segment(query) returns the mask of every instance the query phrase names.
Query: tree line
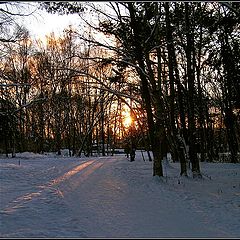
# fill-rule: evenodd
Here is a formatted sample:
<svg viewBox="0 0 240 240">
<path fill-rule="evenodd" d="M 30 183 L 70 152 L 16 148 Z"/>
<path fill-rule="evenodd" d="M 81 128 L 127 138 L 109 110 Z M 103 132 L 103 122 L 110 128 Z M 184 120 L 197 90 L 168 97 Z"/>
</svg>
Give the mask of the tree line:
<svg viewBox="0 0 240 240">
<path fill-rule="evenodd" d="M 53 34 L 47 37 L 46 44 L 40 41 L 34 42 L 26 29 L 20 28 L 19 38 L 13 41 L 6 37 L 8 31 L 0 41 L 1 49 L 1 111 L 1 147 L 6 154 L 10 150 L 43 152 L 54 150 L 60 154 L 61 148 L 68 148 L 72 154 L 80 156 L 83 152 L 86 156 L 92 155 L 95 145 L 102 155 L 108 154 L 116 147 L 123 147 L 125 142 L 130 138 L 135 140 L 138 147 L 153 151 L 153 175 L 163 176 L 162 159 L 166 158 L 167 152 L 171 152 L 174 161 L 179 162 L 181 167 L 181 175 L 187 176 L 187 165 L 190 160 L 193 177 L 201 177 L 200 161 L 217 161 L 223 152 L 230 152 L 230 162 L 235 163 L 239 162 L 239 149 L 240 69 L 239 20 L 240 7 L 239 3 L 201 2 L 109 2 L 104 4 L 105 10 L 94 3 L 41 2 L 41 7 L 52 14 L 70 14 L 77 13 L 82 19 L 82 29 L 69 28 L 64 31 L 61 37 L 57 37 Z M 133 124 L 129 127 L 123 126 L 123 108 L 130 109 Z"/>
</svg>

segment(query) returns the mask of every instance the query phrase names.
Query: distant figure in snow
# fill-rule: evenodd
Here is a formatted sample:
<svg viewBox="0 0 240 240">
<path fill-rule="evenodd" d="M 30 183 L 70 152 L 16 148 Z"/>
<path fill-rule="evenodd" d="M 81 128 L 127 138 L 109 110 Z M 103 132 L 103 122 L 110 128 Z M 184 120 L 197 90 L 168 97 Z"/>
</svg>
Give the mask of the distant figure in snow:
<svg viewBox="0 0 240 240">
<path fill-rule="evenodd" d="M 126 144 L 124 149 L 125 155 L 126 153 L 127 158 L 129 158 L 130 150 L 129 144 Z"/>
<path fill-rule="evenodd" d="M 135 153 L 136 149 L 135 144 L 132 144 L 130 154 L 130 161 L 134 161 L 135 159 Z"/>
</svg>

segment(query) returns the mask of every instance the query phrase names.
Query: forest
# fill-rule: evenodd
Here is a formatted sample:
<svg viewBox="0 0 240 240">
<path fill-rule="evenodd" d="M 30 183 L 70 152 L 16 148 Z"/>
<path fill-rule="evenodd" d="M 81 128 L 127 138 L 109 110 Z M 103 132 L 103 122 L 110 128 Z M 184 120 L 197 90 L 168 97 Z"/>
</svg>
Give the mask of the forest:
<svg viewBox="0 0 240 240">
<path fill-rule="evenodd" d="M 78 28 L 69 25 L 58 38 L 54 33 L 47 36 L 45 40 L 34 40 L 26 27 L 18 24 L 15 17 L 23 18 L 32 13 L 21 11 L 30 3 L 16 2 L 0 2 L 0 13 L 0 153 L 14 157 L 17 152 L 30 152 L 41 153 L 54 151 L 61 155 L 61 149 L 68 149 L 71 156 L 91 156 L 96 153 L 103 156 L 115 154 L 116 149 L 130 147 L 152 152 L 148 159 L 153 162 L 153 175 L 163 176 L 162 161 L 170 151 L 174 162 L 179 162 L 181 169 L 180 175 L 187 176 L 187 168 L 190 163 L 194 178 L 201 178 L 200 162 L 225 162 L 238 163 L 240 158 L 239 148 L 240 144 L 240 2 L 125 2 L 106 2 L 105 9 L 92 2 L 39 2 L 37 7 L 53 14 L 78 14 L 82 20 Z"/>
</svg>

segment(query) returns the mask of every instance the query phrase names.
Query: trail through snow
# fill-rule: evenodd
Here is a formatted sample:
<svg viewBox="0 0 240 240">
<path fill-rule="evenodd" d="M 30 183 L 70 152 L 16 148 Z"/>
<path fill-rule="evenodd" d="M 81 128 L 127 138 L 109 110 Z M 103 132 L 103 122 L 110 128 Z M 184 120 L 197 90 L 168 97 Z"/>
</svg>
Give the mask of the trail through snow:
<svg viewBox="0 0 240 240">
<path fill-rule="evenodd" d="M 182 237 L 220 237 L 224 238 L 240 236 L 240 184 L 239 180 L 240 168 L 239 164 L 218 164 L 200 163 L 206 177 L 202 180 L 196 180 L 179 177 L 179 163 L 164 164 L 164 178 L 152 177 L 152 162 L 142 160 L 140 151 L 134 162 L 129 162 L 124 155 L 108 156 L 109 157 L 76 158 L 52 157 L 44 155 L 29 155 L 25 157 L 21 155 L 14 159 L 0 159 L 0 237 L 39 237 L 116 238 L 155 237 L 159 238 Z"/>
</svg>

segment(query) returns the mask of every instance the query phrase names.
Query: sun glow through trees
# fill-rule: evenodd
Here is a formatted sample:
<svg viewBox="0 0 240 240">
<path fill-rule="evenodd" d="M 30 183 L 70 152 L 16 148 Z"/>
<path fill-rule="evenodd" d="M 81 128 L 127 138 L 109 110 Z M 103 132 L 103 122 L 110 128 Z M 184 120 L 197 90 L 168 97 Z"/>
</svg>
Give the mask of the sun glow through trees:
<svg viewBox="0 0 240 240">
<path fill-rule="evenodd" d="M 132 120 L 131 116 L 125 116 L 124 122 L 123 123 L 125 127 L 129 127 L 131 125 L 132 121 Z"/>
</svg>

